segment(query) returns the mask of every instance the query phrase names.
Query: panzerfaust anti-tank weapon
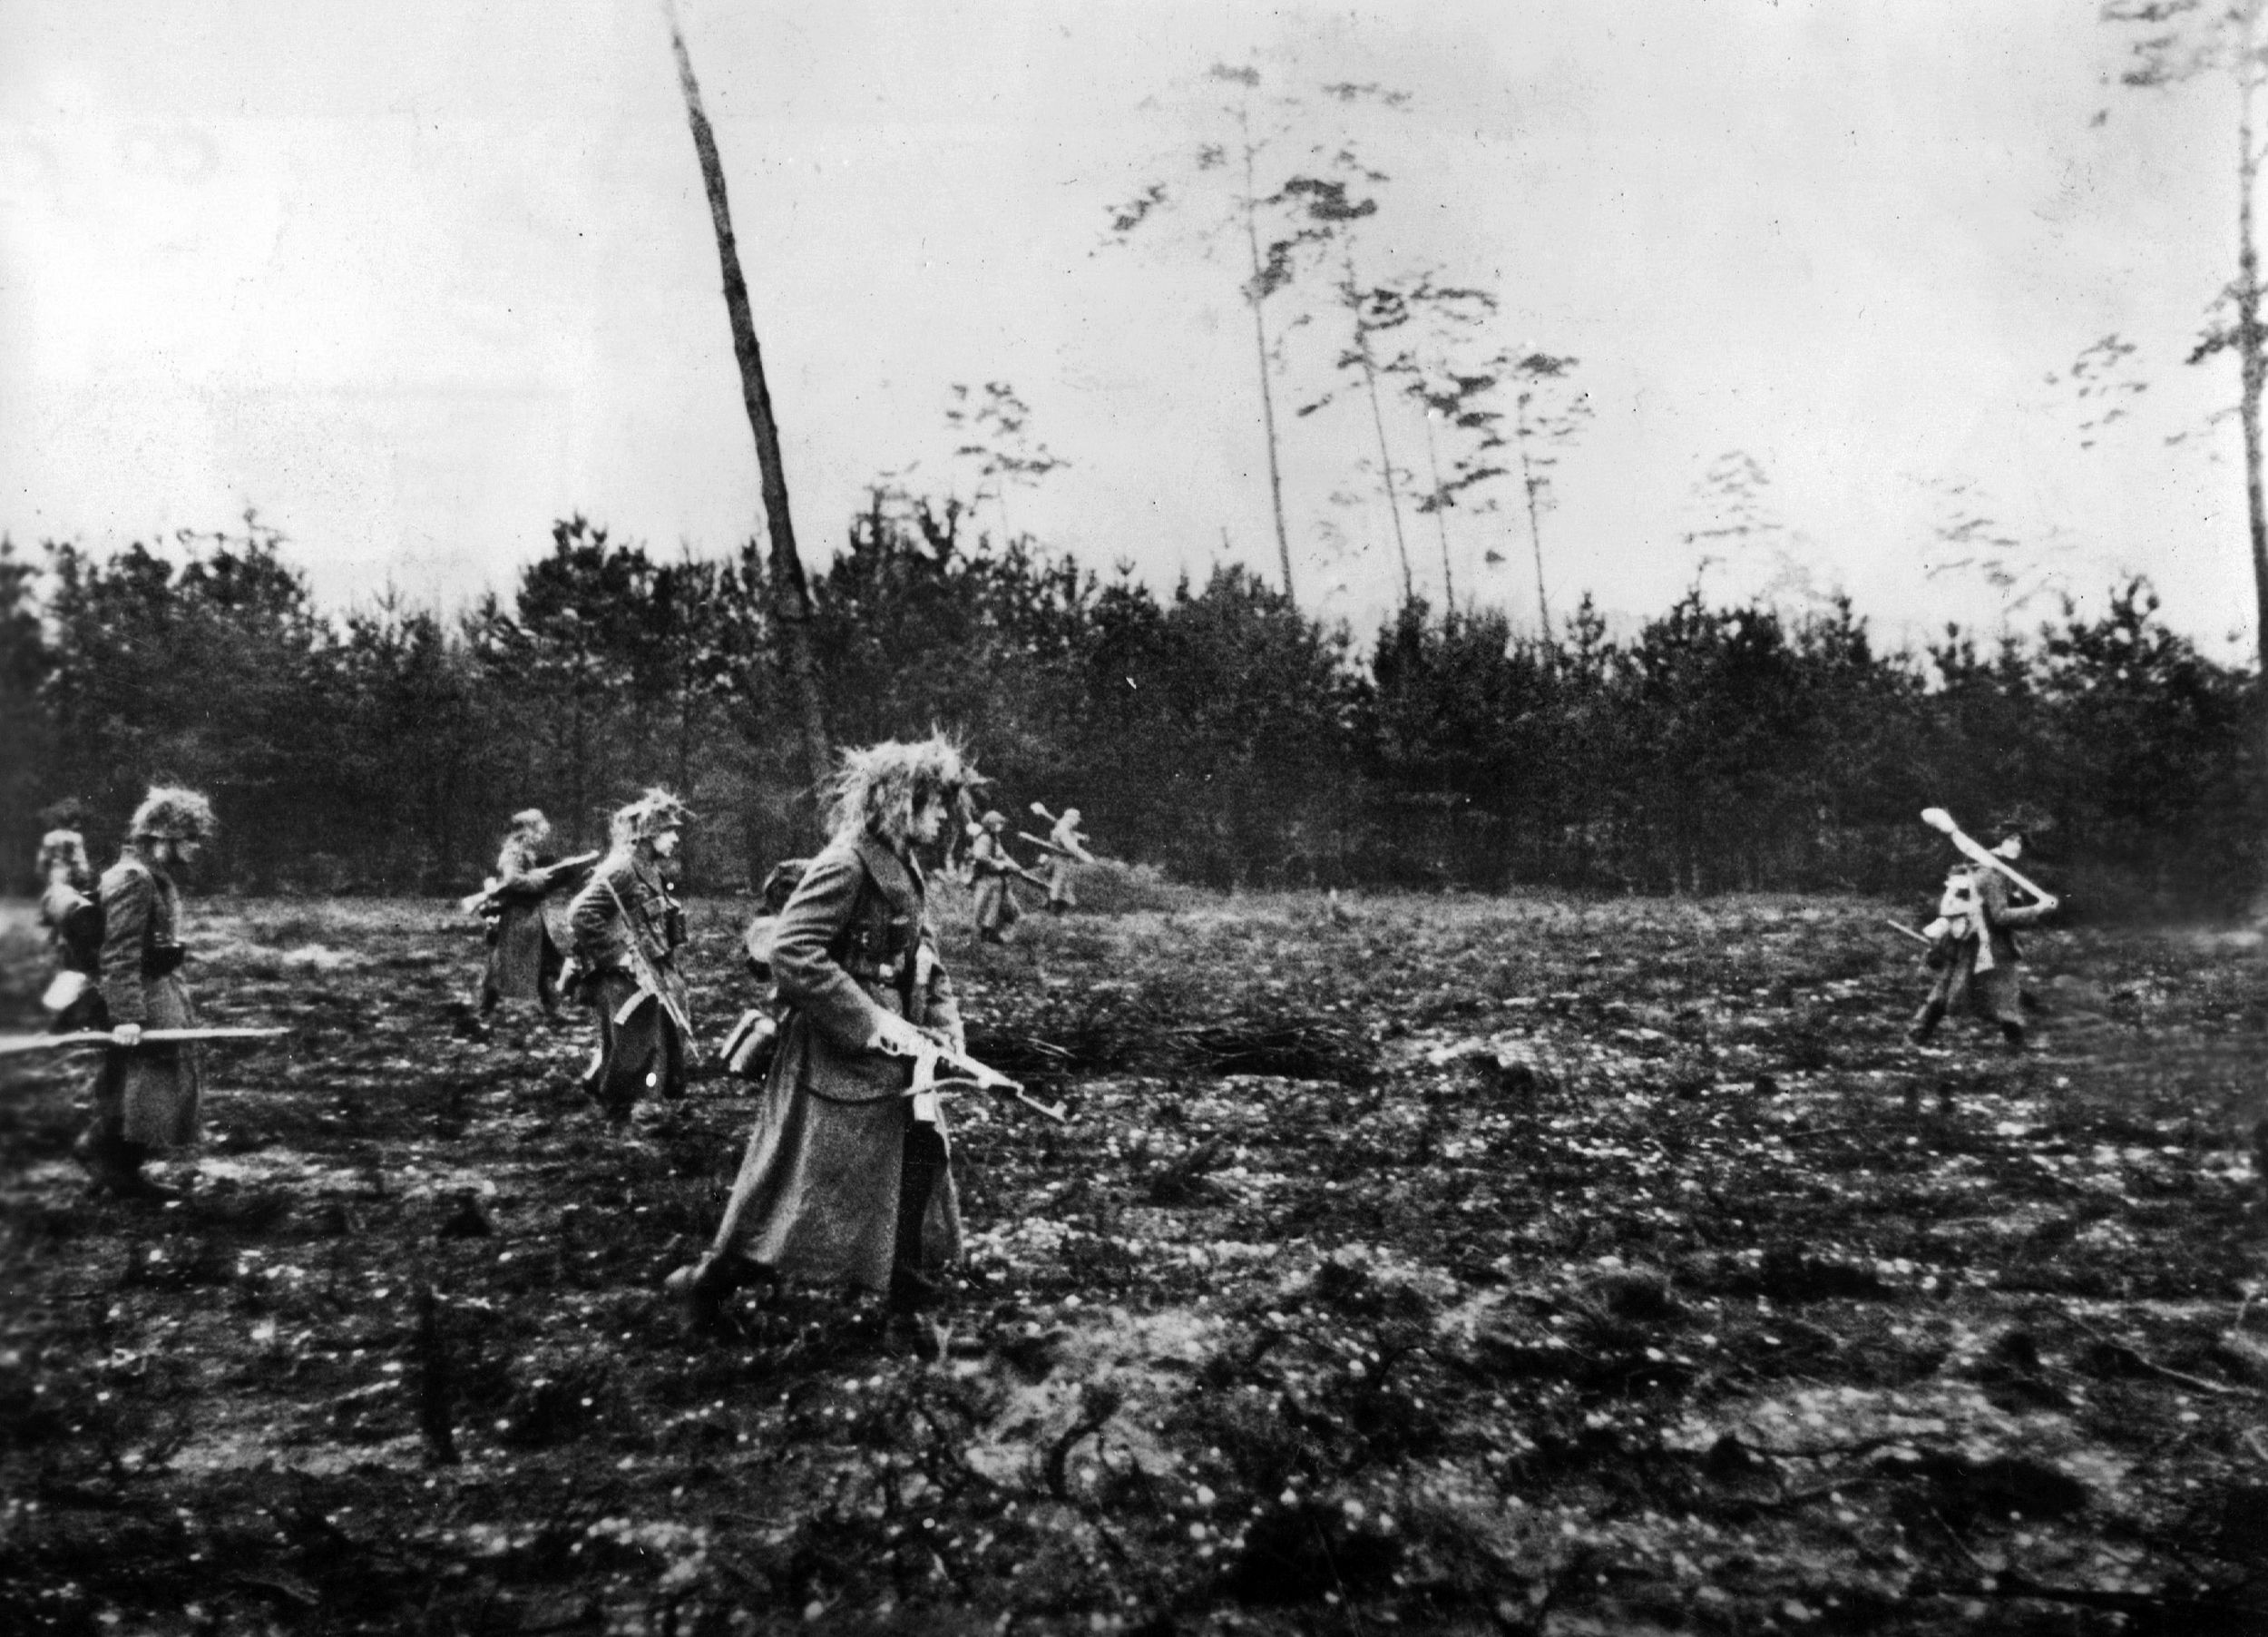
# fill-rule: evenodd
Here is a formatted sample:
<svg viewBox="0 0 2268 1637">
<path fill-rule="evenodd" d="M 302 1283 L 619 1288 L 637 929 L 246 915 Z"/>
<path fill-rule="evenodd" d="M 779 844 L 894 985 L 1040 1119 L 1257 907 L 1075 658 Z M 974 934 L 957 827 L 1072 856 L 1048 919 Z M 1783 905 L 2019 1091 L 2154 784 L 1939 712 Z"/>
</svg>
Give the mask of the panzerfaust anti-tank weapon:
<svg viewBox="0 0 2268 1637">
<path fill-rule="evenodd" d="M 140 1037 L 140 1044 L 152 1045 L 200 1042 L 269 1039 L 286 1035 L 290 1032 L 283 1027 L 217 1026 L 144 1029 Z M 0 1058 L 60 1049 L 118 1044 L 110 1030 L 85 1030 L 64 1033 L 0 1035 Z"/>
<path fill-rule="evenodd" d="M 1933 807 L 1922 810 L 1921 817 L 1925 824 L 1947 836 L 1958 850 L 1977 863 L 1997 870 L 2045 905 L 2053 906 L 2060 903 L 2058 898 L 2018 871 L 2009 861 L 1965 833 L 1946 809 Z"/>
</svg>

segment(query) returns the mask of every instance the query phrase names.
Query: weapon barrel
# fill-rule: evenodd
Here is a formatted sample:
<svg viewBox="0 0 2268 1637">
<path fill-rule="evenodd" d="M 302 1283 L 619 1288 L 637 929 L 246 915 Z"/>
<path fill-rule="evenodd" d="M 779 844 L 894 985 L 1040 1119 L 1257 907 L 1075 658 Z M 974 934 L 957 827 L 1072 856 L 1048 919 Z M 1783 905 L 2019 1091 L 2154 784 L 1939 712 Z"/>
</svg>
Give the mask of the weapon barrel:
<svg viewBox="0 0 2268 1637">
<path fill-rule="evenodd" d="M 1993 868 L 2044 903 L 2060 901 L 2023 875 L 2006 860 L 1964 832 L 1945 809 L 1925 809 L 1921 816 L 1926 824 L 1946 835 L 1959 851 L 1974 861 Z"/>
<path fill-rule="evenodd" d="M 284 1027 L 217 1026 L 145 1029 L 140 1038 L 142 1044 L 160 1044 L 228 1040 L 273 1039 L 290 1033 Z M 87 1030 L 62 1034 L 0 1035 L 0 1056 L 24 1054 L 51 1050 L 95 1045 L 110 1046 L 115 1044 L 111 1032 Z"/>
</svg>

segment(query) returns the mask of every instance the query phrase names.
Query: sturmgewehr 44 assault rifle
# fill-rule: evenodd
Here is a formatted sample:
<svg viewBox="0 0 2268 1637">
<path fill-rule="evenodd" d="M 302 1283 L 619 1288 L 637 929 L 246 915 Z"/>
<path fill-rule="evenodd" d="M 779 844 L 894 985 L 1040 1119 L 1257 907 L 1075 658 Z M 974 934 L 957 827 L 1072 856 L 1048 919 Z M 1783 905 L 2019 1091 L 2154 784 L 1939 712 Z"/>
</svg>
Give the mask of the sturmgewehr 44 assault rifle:
<svg viewBox="0 0 2268 1637">
<path fill-rule="evenodd" d="M 875 1040 L 875 1048 L 891 1055 L 910 1060 L 914 1064 L 914 1083 L 906 1094 L 917 1100 L 958 1083 L 1005 1093 L 1027 1107 L 1059 1122 L 1068 1122 L 1068 1113 L 1061 1105 L 1043 1103 L 1028 1093 L 1021 1083 L 970 1056 L 919 1034 L 907 1025 L 904 1034 L 886 1030 Z"/>
</svg>

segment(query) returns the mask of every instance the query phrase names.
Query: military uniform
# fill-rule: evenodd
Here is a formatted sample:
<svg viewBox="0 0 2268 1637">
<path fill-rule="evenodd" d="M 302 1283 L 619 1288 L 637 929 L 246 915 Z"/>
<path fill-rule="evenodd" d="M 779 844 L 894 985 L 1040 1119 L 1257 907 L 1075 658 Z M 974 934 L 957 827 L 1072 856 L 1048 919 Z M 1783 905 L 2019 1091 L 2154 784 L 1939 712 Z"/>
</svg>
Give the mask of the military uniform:
<svg viewBox="0 0 2268 1637">
<path fill-rule="evenodd" d="M 893 1308 L 909 1311 L 925 1304 L 936 1274 L 959 1258 L 963 1228 L 942 1123 L 914 1117 L 908 1063 L 871 1049 L 878 1013 L 888 1012 L 963 1044 L 960 1015 L 926 918 L 926 888 L 919 866 L 869 833 L 836 840 L 817 856 L 777 919 L 769 947 L 774 978 L 787 1012 L 751 1137 L 711 1253 L 711 1264 L 736 1259 L 785 1277 L 888 1291 Z"/>
<path fill-rule="evenodd" d="M 169 876 L 130 843 L 99 884 L 103 928 L 99 966 L 99 986 L 109 1026 L 135 1024 L 152 1029 L 193 1027 L 197 1022 L 188 990 L 179 974 L 186 954 L 180 937 L 179 891 Z M 199 1057 L 194 1044 L 172 1043 L 108 1048 L 97 1078 L 93 1119 L 77 1150 L 98 1184 L 132 1179 L 145 1157 L 189 1146 L 197 1136 L 200 1093 Z"/>
<path fill-rule="evenodd" d="M 1969 1010 L 1981 1019 L 1998 1024 L 2009 1045 L 2020 1048 L 2026 1037 L 2018 973 L 2022 956 L 2014 930 L 2037 925 L 2056 908 L 2052 904 L 2011 905 L 2009 881 L 1999 871 L 1979 865 L 1970 869 L 1967 907 L 1942 938 L 1943 964 L 1925 1002 L 1913 1019 L 1909 1035 L 1918 1043 L 1926 1042 L 1949 1011 Z"/>
<path fill-rule="evenodd" d="M 499 854 L 492 895 L 500 907 L 492 931 L 481 995 L 483 1012 L 500 1003 L 540 1004 L 547 1014 L 557 1012 L 557 981 L 565 956 L 551 937 L 544 917 L 544 899 L 554 885 L 533 839 L 522 834 L 507 838 Z"/>
<path fill-rule="evenodd" d="M 46 882 L 38 903 L 39 918 L 46 932 L 57 970 L 44 999 L 55 1031 L 105 1027 L 99 983 L 103 918 L 97 897 L 99 882 L 84 865 L 84 845 L 75 831 L 55 830 L 42 838 L 41 853 Z"/>
<path fill-rule="evenodd" d="M 1022 917 L 1008 879 L 1015 863 L 996 832 L 989 828 L 982 829 L 972 844 L 969 857 L 975 881 L 974 907 L 976 928 L 981 938 L 999 943 Z"/>
<path fill-rule="evenodd" d="M 649 1092 L 673 1099 L 684 1093 L 686 1044 L 670 1012 L 647 981 L 646 974 L 661 985 L 679 1013 L 689 1016 L 689 993 L 673 958 L 686 938 L 684 914 L 653 859 L 634 849 L 618 850 L 601 863 L 570 907 L 573 955 L 582 972 L 582 999 L 597 1011 L 601 1039 L 583 1086 L 615 1122 L 626 1120 L 637 1098 Z M 644 956 L 642 975 L 632 949 Z"/>
<path fill-rule="evenodd" d="M 1048 881 L 1048 908 L 1059 916 L 1077 905 L 1072 877 L 1075 865 L 1084 858 L 1083 838 L 1073 815 L 1068 813 L 1053 824 L 1049 838 L 1054 850 L 1051 851 Z"/>
</svg>

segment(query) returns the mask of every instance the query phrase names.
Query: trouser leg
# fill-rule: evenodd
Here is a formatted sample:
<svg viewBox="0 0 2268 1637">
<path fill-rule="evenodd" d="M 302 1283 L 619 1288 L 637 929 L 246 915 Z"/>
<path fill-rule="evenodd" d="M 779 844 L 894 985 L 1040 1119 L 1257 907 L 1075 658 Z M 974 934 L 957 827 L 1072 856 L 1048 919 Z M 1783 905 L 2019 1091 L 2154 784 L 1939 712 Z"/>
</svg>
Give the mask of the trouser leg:
<svg viewBox="0 0 2268 1637">
<path fill-rule="evenodd" d="M 896 1311 L 913 1311 L 927 1306 L 934 1299 L 934 1285 L 924 1271 L 923 1232 L 933 1192 L 947 1162 L 943 1138 L 933 1123 L 910 1122 L 904 1141 L 889 1304 Z"/>
<path fill-rule="evenodd" d="M 2005 964 L 1976 977 L 1976 997 L 1978 1012 L 1998 1024 L 2006 1045 L 2012 1051 L 2020 1051 L 2026 1044 L 2027 1025 L 2021 1010 L 2019 970 L 2013 964 Z"/>
<path fill-rule="evenodd" d="M 106 1051 L 96 1078 L 90 1122 L 73 1146 L 73 1155 L 97 1186 L 124 1187 L 137 1181 L 148 1152 L 143 1145 L 128 1141 L 123 1134 L 125 1083 L 129 1059 L 122 1051 Z"/>
</svg>

